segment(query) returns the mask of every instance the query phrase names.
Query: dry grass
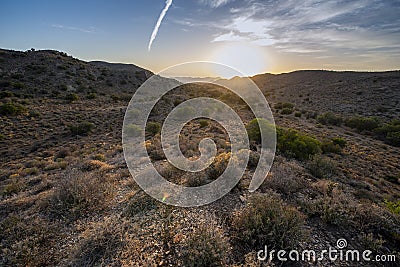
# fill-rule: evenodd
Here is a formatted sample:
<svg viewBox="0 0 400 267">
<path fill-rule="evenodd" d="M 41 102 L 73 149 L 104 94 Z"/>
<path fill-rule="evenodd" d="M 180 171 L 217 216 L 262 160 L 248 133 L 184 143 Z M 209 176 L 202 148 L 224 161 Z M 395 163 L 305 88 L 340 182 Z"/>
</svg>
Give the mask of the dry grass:
<svg viewBox="0 0 400 267">
<path fill-rule="evenodd" d="M 51 213 L 60 217 L 68 216 L 67 217 L 75 218 L 94 211 L 100 211 L 106 208 L 108 202 L 113 198 L 114 192 L 114 181 L 111 177 L 100 172 L 85 173 L 75 170 L 71 170 L 62 175 L 53 195 L 50 200 L 50 207 Z"/>
</svg>

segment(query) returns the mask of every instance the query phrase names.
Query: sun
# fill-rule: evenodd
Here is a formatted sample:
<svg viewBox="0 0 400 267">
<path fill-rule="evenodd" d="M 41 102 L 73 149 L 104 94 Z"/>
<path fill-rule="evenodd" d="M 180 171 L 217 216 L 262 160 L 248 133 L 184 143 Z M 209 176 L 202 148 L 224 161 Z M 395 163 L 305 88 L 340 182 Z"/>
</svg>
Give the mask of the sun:
<svg viewBox="0 0 400 267">
<path fill-rule="evenodd" d="M 262 47 L 245 43 L 232 43 L 230 44 L 225 44 L 214 51 L 212 55 L 212 61 L 224 64 L 237 70 L 246 76 L 252 76 L 258 74 L 265 73 L 267 68 L 267 56 L 265 50 L 262 49 Z M 231 78 L 232 74 L 222 70 L 216 70 L 216 75 L 226 78 Z"/>
</svg>

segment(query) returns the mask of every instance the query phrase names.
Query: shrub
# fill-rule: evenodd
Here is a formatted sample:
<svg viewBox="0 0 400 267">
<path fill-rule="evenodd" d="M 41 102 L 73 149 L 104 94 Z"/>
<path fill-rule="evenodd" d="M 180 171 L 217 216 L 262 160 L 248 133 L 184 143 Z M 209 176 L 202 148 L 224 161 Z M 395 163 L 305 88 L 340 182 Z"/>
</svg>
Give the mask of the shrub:
<svg viewBox="0 0 400 267">
<path fill-rule="evenodd" d="M 321 152 L 321 143 L 314 137 L 299 133 L 297 130 L 291 129 L 277 128 L 277 149 L 282 153 L 287 156 L 295 158 L 301 160 L 306 160 L 313 155 Z"/>
<path fill-rule="evenodd" d="M 95 99 L 97 96 L 97 94 L 92 92 L 93 93 L 88 93 L 87 95 L 87 99 Z"/>
<path fill-rule="evenodd" d="M 296 115 L 294 116 L 299 118 L 303 115 L 302 114 L 301 112 L 297 112 L 293 115 Z"/>
<path fill-rule="evenodd" d="M 71 254 L 68 259 L 69 266 L 95 266 L 114 265 L 110 263 L 115 262 L 115 258 L 118 254 L 118 251 L 122 251 L 129 241 L 128 240 L 130 239 L 125 236 L 129 228 L 126 221 L 115 219 L 107 218 L 106 218 L 100 222 L 92 224 L 84 233 L 82 238 L 79 239 L 79 243 L 74 247 Z"/>
<path fill-rule="evenodd" d="M 345 228 L 349 226 L 349 223 L 352 223 L 351 219 L 354 214 L 357 204 L 351 196 L 342 192 L 335 187 L 331 187 L 329 193 L 321 197 L 311 201 L 309 204 L 310 214 L 319 216 L 325 223 L 332 225 L 337 225 Z M 334 186 L 332 183 L 329 184 Z"/>
<path fill-rule="evenodd" d="M 281 114 L 284 115 L 288 115 L 292 114 L 294 110 L 292 109 L 294 108 L 284 108 L 283 110 L 282 108 Z"/>
<path fill-rule="evenodd" d="M 284 103 L 278 102 L 280 103 L 275 104 L 274 108 L 277 109 L 292 109 L 294 108 L 294 104 L 290 103 Z"/>
<path fill-rule="evenodd" d="M 304 216 L 294 208 L 287 205 L 276 195 L 270 193 L 253 195 L 249 199 L 246 207 L 236 214 L 232 221 L 232 228 L 235 230 L 239 240 L 250 248 L 268 246 L 268 248 L 291 249 L 298 245 L 298 244 L 304 236 Z"/>
<path fill-rule="evenodd" d="M 72 102 L 73 102 L 79 99 L 79 96 L 78 95 L 74 93 L 69 93 L 71 94 L 67 94 L 65 98 L 67 101 Z"/>
<path fill-rule="evenodd" d="M 396 132 L 391 132 L 387 134 L 386 138 L 386 142 L 391 145 L 395 146 L 400 147 L 400 131 Z"/>
<path fill-rule="evenodd" d="M 220 228 L 216 226 L 212 227 L 208 225 L 202 225 L 188 236 L 183 243 L 182 252 L 181 250 L 183 266 L 205 267 L 212 266 L 226 266 L 227 262 L 227 253 L 229 249 L 229 244 Z"/>
<path fill-rule="evenodd" d="M 229 162 L 231 155 L 231 153 L 229 152 L 227 153 L 222 153 L 216 156 L 213 162 L 209 167 L 207 170 L 207 174 L 210 179 L 215 179 L 222 175 L 222 174 L 225 170 Z"/>
<path fill-rule="evenodd" d="M 0 105 L 0 115 L 17 115 L 22 114 L 27 112 L 27 108 L 24 106 L 18 103 L 13 102 L 10 102 Z"/>
<path fill-rule="evenodd" d="M 146 132 L 150 134 L 150 136 L 154 136 L 159 133 L 160 133 L 161 129 L 161 127 L 160 123 L 156 122 L 148 122 L 146 126 Z"/>
<path fill-rule="evenodd" d="M 94 128 L 95 125 L 93 123 L 87 122 L 82 122 L 82 123 L 75 125 L 73 125 L 69 126 L 70 131 L 72 135 L 86 135 L 90 133 Z"/>
<path fill-rule="evenodd" d="M 342 149 L 339 145 L 335 143 L 331 140 L 326 140 L 322 142 L 321 145 L 322 152 L 327 154 L 330 153 L 340 154 L 342 150 Z"/>
<path fill-rule="evenodd" d="M 400 120 L 394 120 L 389 123 L 387 123 L 381 127 L 380 127 L 374 130 L 378 135 L 380 137 L 384 140 L 387 144 L 395 146 L 400 146 Z"/>
<path fill-rule="evenodd" d="M 78 217 L 84 213 L 102 209 L 107 207 L 107 201 L 112 199 L 114 191 L 113 188 L 113 181 L 107 176 L 95 172 L 93 173 L 85 173 L 78 171 L 70 171 L 65 174 L 56 189 L 54 194 L 50 200 L 51 207 L 50 209 L 53 214 L 63 217 L 65 215 L 69 215 L 73 218 Z"/>
<path fill-rule="evenodd" d="M 200 120 L 199 123 L 201 128 L 207 127 L 209 124 L 210 123 L 206 120 Z"/>
<path fill-rule="evenodd" d="M 312 159 L 308 162 L 307 167 L 308 171 L 309 170 L 312 175 L 318 178 L 329 178 L 333 176 L 336 172 L 336 167 L 332 160 L 328 158 L 318 155 L 316 155 L 312 157 Z"/>
<path fill-rule="evenodd" d="M 250 141 L 253 141 L 260 144 L 261 142 L 261 131 L 266 134 L 265 140 L 271 140 L 272 135 L 275 135 L 275 126 L 268 121 L 264 119 L 257 118 L 252 120 L 246 125 L 246 128 L 248 135 Z"/>
<path fill-rule="evenodd" d="M 357 116 L 359 117 L 354 117 L 350 118 L 345 121 L 345 125 L 351 128 L 355 129 L 359 132 L 367 131 L 371 131 L 378 128 L 380 124 L 377 118 L 371 117 L 361 117 Z"/>
<path fill-rule="evenodd" d="M 15 178 L 12 178 L 10 182 L 6 185 L 3 188 L 1 194 L 3 196 L 10 196 L 14 194 L 17 194 L 24 189 L 25 189 L 26 185 L 23 181 L 23 180 Z"/>
<path fill-rule="evenodd" d="M 345 139 L 337 137 L 336 138 L 332 138 L 332 142 L 337 145 L 341 147 L 342 148 L 344 148 L 345 147 L 347 143 Z"/>
<path fill-rule="evenodd" d="M 86 161 L 82 164 L 81 169 L 84 171 L 91 171 L 95 170 L 106 171 L 112 168 L 112 166 L 106 163 L 99 160 L 90 160 Z"/>
<path fill-rule="evenodd" d="M 17 89 L 21 89 L 25 88 L 25 84 L 20 82 L 17 82 L 13 84 L 13 87 Z"/>
<path fill-rule="evenodd" d="M 342 124 L 343 120 L 341 117 L 334 114 L 330 112 L 326 112 L 328 113 L 324 113 L 318 116 L 317 117 L 317 121 L 322 124 L 327 125 L 332 125 L 339 126 Z"/>
<path fill-rule="evenodd" d="M 389 209 L 389 211 L 395 214 L 400 214 L 400 200 L 396 202 L 388 201 L 390 200 L 385 199 L 384 202 L 385 206 Z"/>
<path fill-rule="evenodd" d="M 124 211 L 124 215 L 130 217 L 134 217 L 135 215 L 142 214 L 150 210 L 156 209 L 157 207 L 157 201 L 153 198 L 151 197 L 147 194 L 142 191 L 140 191 L 131 198 L 125 210 Z"/>
<path fill-rule="evenodd" d="M 183 184 L 188 187 L 198 187 L 207 184 L 208 180 L 208 176 L 203 173 L 195 173 L 187 172 L 189 173 L 185 173 L 182 178 L 183 180 Z"/>
</svg>

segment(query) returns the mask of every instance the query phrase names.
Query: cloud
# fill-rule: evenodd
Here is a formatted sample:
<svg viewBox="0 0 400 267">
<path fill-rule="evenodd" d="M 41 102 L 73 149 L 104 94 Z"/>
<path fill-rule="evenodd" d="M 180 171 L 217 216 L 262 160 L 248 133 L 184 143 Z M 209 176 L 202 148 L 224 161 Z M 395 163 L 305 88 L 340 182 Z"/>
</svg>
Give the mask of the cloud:
<svg viewBox="0 0 400 267">
<path fill-rule="evenodd" d="M 212 42 L 226 42 L 245 41 L 255 44 L 274 47 L 282 52 L 289 53 L 307 54 L 314 53 L 319 54 L 348 51 L 355 53 L 360 51 L 373 53 L 379 49 L 400 50 L 400 5 L 394 1 L 372 0 L 342 0 L 334 1 L 306 0 L 302 1 L 294 0 L 267 1 L 247 0 L 238 5 L 235 1 L 235 6 L 228 9 L 212 26 L 215 32 Z"/>
<path fill-rule="evenodd" d="M 160 26 L 162 22 L 162 21 L 166 14 L 169 8 L 172 4 L 172 0 L 166 0 L 165 6 L 160 15 L 152 33 L 148 46 L 148 51 L 152 50 L 151 49 L 152 44 L 156 37 Z"/>
<path fill-rule="evenodd" d="M 213 8 L 217 8 L 221 6 L 223 6 L 229 3 L 230 2 L 232 2 L 232 0 L 200 0 L 201 3 L 209 6 Z"/>
<path fill-rule="evenodd" d="M 224 33 L 217 36 L 211 42 L 234 41 L 247 41 L 254 44 L 261 45 L 271 45 L 275 42 L 270 35 L 266 32 L 269 25 L 268 21 L 255 20 L 246 16 L 241 16 L 243 17 L 238 17 L 232 20 L 229 24 L 222 27 L 225 30 L 230 32 L 228 33 Z"/>
<path fill-rule="evenodd" d="M 77 31 L 85 33 L 94 33 L 96 32 L 96 28 L 92 27 L 86 28 L 88 29 L 83 28 L 68 26 L 57 24 L 53 24 L 52 27 L 55 28 L 66 30 Z"/>
</svg>

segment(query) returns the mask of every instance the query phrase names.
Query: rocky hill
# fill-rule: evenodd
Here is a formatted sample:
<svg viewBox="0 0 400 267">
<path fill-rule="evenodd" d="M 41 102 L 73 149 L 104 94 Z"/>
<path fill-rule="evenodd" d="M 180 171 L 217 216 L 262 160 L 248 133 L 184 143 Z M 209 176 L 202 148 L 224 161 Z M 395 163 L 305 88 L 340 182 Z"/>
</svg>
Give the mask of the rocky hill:
<svg viewBox="0 0 400 267">
<path fill-rule="evenodd" d="M 232 156 L 230 139 L 225 129 L 215 121 L 204 119 L 193 120 L 183 127 L 180 137 L 180 149 L 187 158 L 195 159 L 200 156 L 199 142 L 208 136 L 216 143 L 217 154 L 212 164 L 200 173 L 185 173 L 167 162 L 161 146 L 160 130 L 164 119 L 173 108 L 188 99 L 203 96 L 216 98 L 228 104 L 239 115 L 246 127 L 250 139 L 249 162 L 242 178 L 232 191 L 218 201 L 202 207 L 184 208 L 168 206 L 149 197 L 133 180 L 125 163 L 121 139 L 123 118 L 134 91 L 154 73 L 134 65 L 99 62 L 85 62 L 57 51 L 0 51 L 0 266 L 325 266 L 398 266 L 400 251 L 400 124 L 399 120 L 400 78 L 398 71 L 376 73 L 304 71 L 276 75 L 263 74 L 250 78 L 258 84 L 271 105 L 277 129 L 277 153 L 270 173 L 255 194 L 247 190 L 260 156 L 259 127 L 271 127 L 256 119 L 243 102 L 220 86 L 197 84 L 182 85 L 167 94 L 153 109 L 146 132 L 146 149 L 154 167 L 171 182 L 190 187 L 202 185 L 213 181 L 223 172 Z M 373 255 L 397 256 L 397 262 L 368 262 L 312 260 L 281 262 L 276 259 L 269 263 L 257 260 L 257 252 L 265 248 L 320 252 L 336 246 L 339 239 L 347 239 L 347 249 L 371 250 Z M 219 83 L 238 87 L 245 86 L 242 78 L 236 77 Z"/>
</svg>

